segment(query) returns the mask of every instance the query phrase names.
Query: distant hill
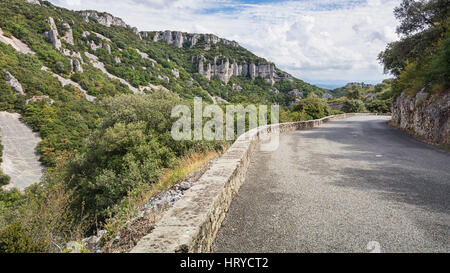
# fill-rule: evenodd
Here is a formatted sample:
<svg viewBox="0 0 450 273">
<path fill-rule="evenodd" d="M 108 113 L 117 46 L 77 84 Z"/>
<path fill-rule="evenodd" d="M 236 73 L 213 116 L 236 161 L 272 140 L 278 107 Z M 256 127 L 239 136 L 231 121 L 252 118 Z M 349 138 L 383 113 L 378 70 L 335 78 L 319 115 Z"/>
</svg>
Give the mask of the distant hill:
<svg viewBox="0 0 450 273">
<path fill-rule="evenodd" d="M 333 96 L 337 98 L 342 97 L 346 95 L 346 91 L 348 87 L 355 86 L 353 85 L 359 86 L 364 89 L 368 89 L 374 86 L 375 85 L 369 84 L 367 84 L 363 82 L 360 83 L 354 82 L 350 83 L 347 83 L 345 86 L 333 89 L 334 90 L 330 90 L 330 92 Z"/>
</svg>

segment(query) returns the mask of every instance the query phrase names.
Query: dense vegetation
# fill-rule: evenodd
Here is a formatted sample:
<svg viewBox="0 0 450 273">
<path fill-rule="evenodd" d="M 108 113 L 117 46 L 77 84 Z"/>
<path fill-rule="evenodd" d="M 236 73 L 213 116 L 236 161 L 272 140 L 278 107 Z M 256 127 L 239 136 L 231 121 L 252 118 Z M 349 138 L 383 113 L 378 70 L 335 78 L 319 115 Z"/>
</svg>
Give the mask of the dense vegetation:
<svg viewBox="0 0 450 273">
<path fill-rule="evenodd" d="M 42 139 L 38 146 L 41 161 L 48 168 L 40 184 L 29 186 L 22 194 L 16 190 L 0 190 L 0 252 L 58 252 L 63 250 L 67 241 L 81 238 L 100 228 L 117 214 L 130 194 L 143 189 L 149 190 L 166 170 L 175 168 L 180 160 L 193 154 L 214 150 L 222 150 L 225 143 L 201 141 L 174 141 L 169 135 L 173 119 L 169 117 L 173 106 L 179 104 L 192 105 L 191 97 L 200 96 L 206 102 L 212 102 L 210 95 L 218 96 L 233 103 L 279 103 L 287 106 L 292 99 L 286 92 L 296 88 L 307 94 L 316 92 L 320 95 L 322 90 L 297 79 L 279 82 L 272 86 L 261 79 L 252 80 L 244 77 L 233 77 L 229 83 L 225 84 L 216 79 L 209 81 L 198 74 L 191 58 L 202 54 L 208 58 L 217 55 L 225 56 L 231 59 L 267 62 L 241 47 L 236 48 L 219 43 L 208 52 L 202 50 L 203 46 L 178 48 L 162 42 L 155 43 L 148 39 L 141 40 L 131 29 L 122 27 L 105 27 L 92 20 L 88 24 L 75 12 L 56 7 L 43 0 L 39 6 L 20 0 L 0 1 L 0 26 L 5 36 L 18 38 L 30 47 L 36 54 L 22 54 L 0 42 L 0 74 L 9 71 L 23 86 L 26 95 L 17 94 L 6 82 L 0 79 L 0 111 L 20 112 L 23 121 L 39 132 Z M 136 88 L 149 85 L 166 87 L 169 91 L 147 91 L 147 95 L 129 95 L 133 92 L 118 80 L 112 79 L 91 64 L 88 58 L 81 53 L 83 72 L 72 72 L 70 59 L 52 46 L 43 36 L 49 29 L 48 17 L 54 18 L 61 38 L 67 30 L 63 24 L 68 23 L 73 31 L 74 45 L 62 41 L 62 47 L 73 52 L 87 52 L 96 55 L 110 73 L 127 81 Z M 54 73 L 78 83 L 90 94 L 97 97 L 96 103 L 88 102 L 81 91 L 71 85 L 64 86 L 50 73 L 41 69 L 44 65 Z M 104 46 L 93 51 L 87 41 L 110 46 L 111 54 Z M 8 184 L 9 178 L 1 174 L 1 184 Z M 36 101 L 29 100 L 37 96 L 49 98 Z M 103 40 L 93 33 L 101 34 L 111 40 Z M 241 85 L 242 91 L 233 90 L 233 85 Z M 144 58 L 138 51 L 147 53 L 150 58 Z M 172 73 L 173 69 L 179 70 L 179 78 Z M 277 96 L 273 91 L 274 87 L 281 91 Z M 82 35 L 88 30 L 90 35 Z"/>
<path fill-rule="evenodd" d="M 392 73 L 396 78 L 392 85 L 393 92 L 396 97 L 404 91 L 409 95 L 413 95 L 421 90 L 426 92 L 437 93 L 444 91 L 450 87 L 450 35 L 449 31 L 450 21 L 450 5 L 448 0 L 437 0 L 421 1 L 403 0 L 400 6 L 396 8 L 394 13 L 396 17 L 401 22 L 396 32 L 401 36 L 400 40 L 389 44 L 384 52 L 380 53 L 379 58 L 385 68 L 386 72 Z"/>
<path fill-rule="evenodd" d="M 329 99 L 329 103 L 333 109 L 338 109 L 344 112 L 365 112 L 367 111 L 375 113 L 390 113 L 390 109 L 394 95 L 392 88 L 393 79 L 387 79 L 380 83 L 375 85 L 369 85 L 362 83 L 350 83 L 343 87 L 332 90 L 332 94 L 338 98 Z"/>
</svg>

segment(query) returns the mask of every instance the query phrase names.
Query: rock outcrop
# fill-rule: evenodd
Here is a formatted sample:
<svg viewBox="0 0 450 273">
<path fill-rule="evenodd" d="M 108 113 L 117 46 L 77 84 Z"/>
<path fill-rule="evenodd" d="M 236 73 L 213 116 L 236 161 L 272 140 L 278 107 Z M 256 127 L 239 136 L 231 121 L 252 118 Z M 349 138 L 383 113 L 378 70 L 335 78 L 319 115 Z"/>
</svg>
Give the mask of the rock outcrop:
<svg viewBox="0 0 450 273">
<path fill-rule="evenodd" d="M 89 95 L 87 91 L 82 88 L 79 84 L 75 82 L 70 79 L 66 79 L 57 74 L 53 72 L 47 67 L 43 66 L 42 68 L 41 66 L 41 70 L 46 71 L 48 72 L 60 82 L 62 86 L 71 85 L 75 87 L 81 91 L 85 96 L 88 101 L 92 102 L 96 101 L 96 97 Z"/>
<path fill-rule="evenodd" d="M 10 72 L 6 71 L 5 70 L 4 75 L 5 79 L 7 84 L 18 94 L 25 95 L 25 93 L 21 84 L 20 83 Z"/>
<path fill-rule="evenodd" d="M 109 44 L 104 43 L 102 44 L 102 48 L 103 48 L 109 53 L 107 54 L 111 54 L 111 46 Z"/>
<path fill-rule="evenodd" d="M 124 27 L 128 28 L 128 26 L 121 18 L 115 17 L 112 15 L 108 13 L 98 13 L 94 11 L 82 11 L 80 14 L 83 19 L 85 22 L 89 22 L 91 18 L 95 20 L 100 24 L 107 27 L 116 26 Z"/>
<path fill-rule="evenodd" d="M 102 44 L 98 45 L 96 45 L 94 41 L 90 41 L 89 46 L 92 51 L 96 51 L 98 49 L 102 48 Z"/>
<path fill-rule="evenodd" d="M 445 145 L 450 145 L 450 90 L 448 90 L 439 95 L 433 95 L 423 92 L 418 93 L 413 97 L 403 94 L 392 102 L 392 117 L 391 124 L 396 127 L 430 143 Z"/>
<path fill-rule="evenodd" d="M 173 75 L 177 78 L 179 78 L 180 77 L 179 70 L 175 68 L 173 68 L 171 72 L 172 72 Z"/>
<path fill-rule="evenodd" d="M 71 61 L 72 71 L 75 72 L 83 72 L 83 69 L 79 60 L 77 59 L 72 59 Z"/>
<path fill-rule="evenodd" d="M 85 55 L 90 61 L 95 68 L 99 69 L 109 77 L 109 78 L 118 80 L 123 84 L 127 85 L 129 89 L 133 91 L 134 94 L 142 93 L 142 92 L 123 79 L 113 75 L 107 71 L 104 64 L 98 60 L 98 57 L 88 52 L 84 52 Z"/>
<path fill-rule="evenodd" d="M 327 99 L 332 99 L 333 97 L 334 96 L 328 93 L 324 93 L 323 95 L 322 93 L 322 98 Z"/>
<path fill-rule="evenodd" d="M 62 49 L 61 48 L 61 42 L 58 36 L 58 31 L 55 23 L 53 18 L 49 16 L 48 21 L 50 25 L 50 30 L 44 33 L 44 35 L 49 42 L 51 42 L 54 47 L 58 50 Z"/>
<path fill-rule="evenodd" d="M 29 99 L 26 100 L 26 104 L 28 105 L 29 103 L 36 102 L 47 101 L 50 105 L 54 104 L 55 101 L 48 96 L 46 95 L 43 95 L 39 96 L 34 96 Z"/>
<path fill-rule="evenodd" d="M 27 2 L 32 4 L 41 5 L 39 1 L 40 0 L 24 0 Z"/>
<path fill-rule="evenodd" d="M 166 31 L 162 32 L 156 32 L 153 37 L 153 41 L 157 42 L 161 40 L 165 41 L 167 44 L 176 46 L 181 48 L 186 41 L 192 49 L 198 42 L 202 41 L 210 48 L 211 44 L 216 44 L 220 42 L 230 46 L 237 47 L 240 45 L 237 42 L 224 39 L 218 37 L 218 36 L 211 34 L 195 34 L 185 33 L 178 31 Z M 148 37 L 148 33 L 143 32 L 143 37 Z"/>
<path fill-rule="evenodd" d="M 64 23 L 63 25 L 66 31 L 65 35 L 60 39 L 63 40 L 67 43 L 73 45 L 74 45 L 74 42 L 73 33 L 72 29 L 68 23 Z"/>
<path fill-rule="evenodd" d="M 16 188 L 22 192 L 27 187 L 40 181 L 44 172 L 44 168 L 39 161 L 39 157 L 36 152 L 36 148 L 41 139 L 38 133 L 32 132 L 34 131 L 20 120 L 21 116 L 17 113 L 10 113 L 4 111 L 0 113 L 1 142 L 3 146 L 3 152 L 1 166 L 2 171 L 7 175 L 11 177 L 10 183 L 4 186 L 3 189 L 10 190 L 8 189 Z"/>
<path fill-rule="evenodd" d="M 140 50 L 136 48 L 137 53 L 144 59 L 151 61 L 154 64 L 158 63 L 155 61 L 157 60 L 155 60 L 151 58 L 150 58 L 148 54 L 140 51 Z"/>
<path fill-rule="evenodd" d="M 241 64 L 237 64 L 235 60 L 230 64 L 229 59 L 223 59 L 219 62 L 219 57 L 215 57 L 213 63 L 206 63 L 205 58 L 201 56 L 198 61 L 198 73 L 203 76 L 209 79 L 215 77 L 219 78 L 222 82 L 228 83 L 231 76 L 240 76 L 249 77 L 252 79 L 259 77 L 265 79 L 269 84 L 274 84 L 277 78 L 278 78 L 275 72 L 275 68 L 273 64 L 259 64 L 257 65 L 253 63 L 249 64 L 249 65 L 245 63 Z M 207 67 L 205 69 L 205 62 Z"/>
<path fill-rule="evenodd" d="M 299 89 L 295 89 L 290 91 L 289 90 L 288 95 L 293 96 L 297 98 L 302 98 L 304 97 L 304 93 L 298 90 Z"/>
<path fill-rule="evenodd" d="M 35 52 L 30 49 L 27 45 L 18 39 L 11 35 L 9 34 L 8 36 L 10 37 L 5 36 L 1 28 L 0 29 L 0 42 L 4 43 L 11 46 L 17 51 L 24 54 L 35 54 Z"/>
</svg>

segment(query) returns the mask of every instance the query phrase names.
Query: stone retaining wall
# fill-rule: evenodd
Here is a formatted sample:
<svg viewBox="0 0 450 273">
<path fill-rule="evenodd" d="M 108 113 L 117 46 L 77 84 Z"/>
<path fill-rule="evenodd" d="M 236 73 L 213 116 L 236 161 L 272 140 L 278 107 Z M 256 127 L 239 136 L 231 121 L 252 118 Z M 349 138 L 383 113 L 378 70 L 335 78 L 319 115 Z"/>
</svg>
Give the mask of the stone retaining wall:
<svg viewBox="0 0 450 273">
<path fill-rule="evenodd" d="M 213 166 L 199 179 L 197 183 L 184 194 L 183 198 L 176 203 L 163 217 L 152 232 L 141 239 L 131 252 L 136 253 L 171 253 L 175 252 L 182 253 L 202 253 L 209 252 L 232 201 L 244 181 L 252 152 L 257 143 L 266 135 L 277 130 L 281 133 L 312 128 L 327 122 L 346 118 L 357 115 L 377 115 L 375 114 L 363 114 L 351 113 L 331 116 L 316 120 L 269 125 L 256 128 L 240 136 L 225 154 L 221 156 Z"/>
</svg>

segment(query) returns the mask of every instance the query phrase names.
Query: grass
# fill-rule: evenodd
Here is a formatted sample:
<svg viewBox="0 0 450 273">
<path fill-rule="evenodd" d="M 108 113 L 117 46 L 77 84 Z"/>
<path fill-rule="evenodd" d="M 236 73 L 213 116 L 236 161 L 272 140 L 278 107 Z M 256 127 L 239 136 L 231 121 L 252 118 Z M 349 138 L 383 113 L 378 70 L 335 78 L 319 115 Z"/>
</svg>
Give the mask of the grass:
<svg viewBox="0 0 450 273">
<path fill-rule="evenodd" d="M 134 218 L 138 217 L 139 209 L 151 198 L 163 191 L 173 186 L 182 180 L 190 174 L 200 169 L 205 163 L 218 157 L 226 150 L 226 146 L 222 151 L 208 151 L 200 153 L 195 153 L 180 159 L 178 163 L 174 168 L 164 170 L 158 182 L 150 185 L 146 184 L 142 184 L 132 191 L 119 205 L 114 208 L 114 216 L 106 221 L 105 229 L 107 230 L 107 237 L 106 241 L 112 240 L 117 233 L 127 227 L 127 224 Z M 157 217 L 152 217 L 156 221 Z"/>
</svg>

